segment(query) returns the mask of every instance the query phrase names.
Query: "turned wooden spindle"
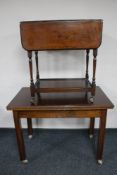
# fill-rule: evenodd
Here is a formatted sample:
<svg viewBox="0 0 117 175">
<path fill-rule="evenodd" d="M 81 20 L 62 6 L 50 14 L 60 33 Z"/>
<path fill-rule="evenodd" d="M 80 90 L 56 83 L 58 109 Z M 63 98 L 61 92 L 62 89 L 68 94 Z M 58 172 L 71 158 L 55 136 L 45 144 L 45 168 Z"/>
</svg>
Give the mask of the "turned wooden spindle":
<svg viewBox="0 0 117 175">
<path fill-rule="evenodd" d="M 89 64 L 89 54 L 90 50 L 88 48 L 86 51 L 86 75 L 85 76 L 88 81 L 89 78 L 88 68 Z"/>
<path fill-rule="evenodd" d="M 28 51 L 29 63 L 30 79 L 30 85 L 31 93 L 31 97 L 34 97 L 34 91 L 35 87 L 33 79 L 33 72 L 32 59 L 32 51 Z"/>
<path fill-rule="evenodd" d="M 93 58 L 94 56 L 93 61 L 93 75 L 92 82 L 93 94 L 95 93 L 96 81 L 95 74 L 96 76 L 96 69 L 97 55 L 97 49 L 93 49 Z"/>
<path fill-rule="evenodd" d="M 38 87 L 40 82 L 39 81 L 39 73 L 38 60 L 38 51 L 35 51 L 35 56 L 36 68 L 36 84 Z"/>
</svg>

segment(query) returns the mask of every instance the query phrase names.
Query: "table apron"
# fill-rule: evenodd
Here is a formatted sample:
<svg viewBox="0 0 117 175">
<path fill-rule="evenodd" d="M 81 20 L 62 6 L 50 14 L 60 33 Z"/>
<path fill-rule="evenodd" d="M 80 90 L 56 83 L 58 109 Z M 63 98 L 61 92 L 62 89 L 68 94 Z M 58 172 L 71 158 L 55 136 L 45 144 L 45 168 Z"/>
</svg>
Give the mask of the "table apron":
<svg viewBox="0 0 117 175">
<path fill-rule="evenodd" d="M 58 110 L 54 111 L 56 110 L 41 111 L 37 110 L 39 111 L 17 111 L 18 113 L 17 117 L 18 116 L 20 118 L 79 118 L 83 117 L 86 118 L 91 117 L 89 118 L 94 117 L 100 117 L 102 113 L 103 110 L 102 109 L 100 110 L 78 110 L 74 111 L 64 110 L 56 111 Z"/>
</svg>

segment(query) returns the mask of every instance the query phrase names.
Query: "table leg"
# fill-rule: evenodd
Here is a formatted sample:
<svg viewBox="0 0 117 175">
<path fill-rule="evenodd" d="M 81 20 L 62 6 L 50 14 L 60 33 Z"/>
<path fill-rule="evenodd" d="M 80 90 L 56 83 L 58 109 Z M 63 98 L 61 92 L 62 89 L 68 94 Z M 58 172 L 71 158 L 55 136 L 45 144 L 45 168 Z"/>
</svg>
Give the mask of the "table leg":
<svg viewBox="0 0 117 175">
<path fill-rule="evenodd" d="M 94 132 L 95 119 L 96 118 L 90 118 L 90 122 L 89 135 L 90 138 L 93 138 Z"/>
<path fill-rule="evenodd" d="M 19 151 L 20 159 L 23 163 L 27 163 L 29 161 L 25 159 L 27 158 L 26 157 L 25 148 L 23 136 L 21 126 L 21 122 L 19 117 L 18 116 L 18 112 L 14 111 L 13 114 L 15 127 L 16 133 L 17 142 Z"/>
<path fill-rule="evenodd" d="M 107 110 L 103 110 L 105 111 L 102 111 L 102 115 L 100 117 L 100 121 L 99 134 L 98 139 L 97 154 L 97 160 L 99 164 L 102 164 L 103 163 L 102 159 L 103 153 L 104 142 L 105 134 L 106 120 Z"/>
<path fill-rule="evenodd" d="M 31 118 L 27 118 L 28 131 L 28 136 L 30 140 L 32 137 L 32 131 L 33 133 L 32 126 L 32 119 Z"/>
</svg>

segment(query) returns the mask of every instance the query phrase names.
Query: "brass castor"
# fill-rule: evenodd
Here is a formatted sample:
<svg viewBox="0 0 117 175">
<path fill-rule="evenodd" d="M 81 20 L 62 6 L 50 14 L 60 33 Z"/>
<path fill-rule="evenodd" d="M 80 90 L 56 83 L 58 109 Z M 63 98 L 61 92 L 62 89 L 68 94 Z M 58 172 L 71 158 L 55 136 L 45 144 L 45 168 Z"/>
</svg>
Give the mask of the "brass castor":
<svg viewBox="0 0 117 175">
<path fill-rule="evenodd" d="M 35 97 L 31 97 L 30 103 L 31 102 L 33 104 L 35 104 Z"/>
<path fill-rule="evenodd" d="M 90 134 L 89 137 L 91 140 L 93 138 L 93 134 Z"/>
<path fill-rule="evenodd" d="M 28 162 L 28 160 L 26 159 L 21 161 L 23 162 L 21 163 L 27 164 Z"/>
<path fill-rule="evenodd" d="M 102 160 L 98 160 L 98 164 L 101 165 L 103 164 L 103 161 Z"/>
<path fill-rule="evenodd" d="M 92 104 L 94 101 L 94 97 L 90 97 L 89 100 Z"/>
<path fill-rule="evenodd" d="M 32 135 L 27 136 L 30 138 L 28 139 L 32 139 Z"/>
</svg>

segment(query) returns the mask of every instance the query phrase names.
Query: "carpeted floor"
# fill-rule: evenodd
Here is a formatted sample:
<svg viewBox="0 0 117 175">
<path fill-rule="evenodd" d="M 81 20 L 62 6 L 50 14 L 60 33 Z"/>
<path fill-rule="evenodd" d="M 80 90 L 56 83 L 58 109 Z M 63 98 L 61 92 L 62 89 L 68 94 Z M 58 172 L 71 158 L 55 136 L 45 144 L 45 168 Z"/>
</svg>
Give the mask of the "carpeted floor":
<svg viewBox="0 0 117 175">
<path fill-rule="evenodd" d="M 29 163 L 27 164 L 23 164 L 19 161 L 19 157 L 17 147 L 15 133 L 15 129 L 0 129 L 0 175 L 117 175 L 117 130 L 115 129 L 107 130 L 106 135 L 105 141 L 104 158 L 104 162 L 102 166 L 98 165 L 95 158 L 96 152 L 97 130 L 95 134 L 95 139 L 91 140 L 89 139 L 87 130 L 63 130 L 35 129 L 34 131 L 32 140 L 28 139 L 26 130 L 23 131 L 25 143 L 26 148 L 27 156 Z"/>
</svg>

